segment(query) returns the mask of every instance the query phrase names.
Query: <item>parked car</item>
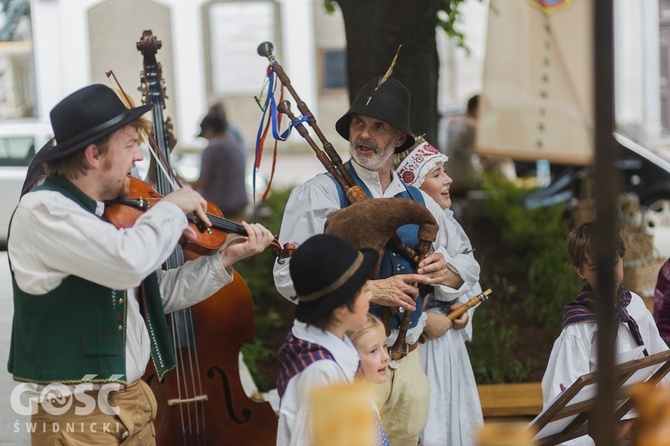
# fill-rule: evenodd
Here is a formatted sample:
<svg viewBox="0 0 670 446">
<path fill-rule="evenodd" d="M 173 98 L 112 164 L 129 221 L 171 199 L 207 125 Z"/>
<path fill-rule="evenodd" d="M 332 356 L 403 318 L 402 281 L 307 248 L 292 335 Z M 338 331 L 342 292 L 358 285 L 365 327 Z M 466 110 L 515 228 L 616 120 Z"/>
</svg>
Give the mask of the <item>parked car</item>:
<svg viewBox="0 0 670 446">
<path fill-rule="evenodd" d="M 615 133 L 615 138 L 622 148 L 621 157 L 617 165 L 624 176 L 624 190 L 635 193 L 639 198 L 642 205 L 654 211 L 659 211 L 670 202 L 670 161 L 654 152 L 642 146 L 620 133 Z"/>
<path fill-rule="evenodd" d="M 0 126 L 0 245 L 5 246 L 7 239 L 7 232 L 11 216 L 20 196 L 21 188 L 26 176 L 27 168 L 35 154 L 52 136 L 51 126 L 47 123 L 32 121 L 5 121 Z"/>
<path fill-rule="evenodd" d="M 641 205 L 646 209 L 646 215 L 648 231 L 654 235 L 654 243 L 659 255 L 663 258 L 670 257 L 670 161 L 658 153 L 644 147 L 621 133 L 614 133 L 615 139 L 619 146 L 619 157 L 615 164 L 620 172 L 621 190 L 636 195 Z M 563 165 L 552 165 L 553 180 L 550 185 L 526 195 L 522 199 L 524 206 L 529 209 L 570 202 L 575 198 L 575 193 L 581 189 L 579 185 L 589 174 L 587 168 Z"/>
<path fill-rule="evenodd" d="M 657 212 L 664 211 L 670 213 L 670 161 L 651 150 L 644 147 L 621 133 L 614 133 L 615 139 L 619 146 L 619 159 L 614 163 L 621 174 L 621 191 L 634 193 L 645 208 Z M 561 165 L 552 165 L 552 173 L 556 173 L 552 182 L 549 186 L 534 192 L 524 197 L 524 204 L 529 208 L 546 206 L 568 201 L 573 198 L 574 182 L 583 178 L 583 169 L 577 166 Z"/>
</svg>

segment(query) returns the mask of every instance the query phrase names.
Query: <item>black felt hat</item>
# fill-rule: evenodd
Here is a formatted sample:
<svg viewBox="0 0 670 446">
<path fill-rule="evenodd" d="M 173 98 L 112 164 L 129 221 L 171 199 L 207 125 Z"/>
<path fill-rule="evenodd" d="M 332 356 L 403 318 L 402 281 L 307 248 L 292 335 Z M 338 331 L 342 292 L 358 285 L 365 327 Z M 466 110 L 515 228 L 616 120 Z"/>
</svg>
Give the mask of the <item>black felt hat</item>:
<svg viewBox="0 0 670 446">
<path fill-rule="evenodd" d="M 151 109 L 151 105 L 145 105 L 131 109 L 127 108 L 115 92 L 110 88 L 101 84 L 94 84 L 76 91 L 65 98 L 51 110 L 50 116 L 56 144 L 44 157 L 43 161 L 52 161 L 65 157 L 78 151 L 134 121 Z"/>
<path fill-rule="evenodd" d="M 368 249 L 358 250 L 337 236 L 326 234 L 320 234 L 310 238 L 297 248 L 290 259 L 290 274 L 297 294 L 298 304 L 296 310 L 296 319 L 302 322 L 309 322 L 319 317 L 327 314 L 344 303 L 356 293 L 374 273 L 378 259 L 378 253 L 374 250 Z"/>
<path fill-rule="evenodd" d="M 410 108 L 411 102 L 410 93 L 402 83 L 391 77 L 378 86 L 381 76 L 365 85 L 358 93 L 356 98 L 347 113 L 336 122 L 336 131 L 344 138 L 349 140 L 351 114 L 358 114 L 383 120 L 407 135 L 405 143 L 395 149 L 395 153 L 401 152 L 412 146 L 415 141 L 410 125 Z"/>
</svg>

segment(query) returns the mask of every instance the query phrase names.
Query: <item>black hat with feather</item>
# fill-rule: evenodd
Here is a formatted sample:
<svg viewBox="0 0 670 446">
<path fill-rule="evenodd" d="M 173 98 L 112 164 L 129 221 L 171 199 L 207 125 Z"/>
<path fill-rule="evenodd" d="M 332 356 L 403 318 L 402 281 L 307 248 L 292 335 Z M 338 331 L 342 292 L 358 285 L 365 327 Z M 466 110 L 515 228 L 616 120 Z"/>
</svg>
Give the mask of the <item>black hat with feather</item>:
<svg viewBox="0 0 670 446">
<path fill-rule="evenodd" d="M 410 125 L 410 111 L 411 99 L 409 91 L 400 81 L 390 77 L 398 55 L 396 54 L 395 58 L 384 76 L 379 76 L 364 86 L 358 93 L 356 98 L 348 111 L 336 123 L 336 131 L 344 138 L 349 140 L 350 132 L 350 123 L 352 114 L 357 114 L 382 120 L 388 123 L 402 132 L 407 136 L 406 141 L 395 149 L 395 153 L 401 152 L 414 145 L 415 141 Z"/>
</svg>

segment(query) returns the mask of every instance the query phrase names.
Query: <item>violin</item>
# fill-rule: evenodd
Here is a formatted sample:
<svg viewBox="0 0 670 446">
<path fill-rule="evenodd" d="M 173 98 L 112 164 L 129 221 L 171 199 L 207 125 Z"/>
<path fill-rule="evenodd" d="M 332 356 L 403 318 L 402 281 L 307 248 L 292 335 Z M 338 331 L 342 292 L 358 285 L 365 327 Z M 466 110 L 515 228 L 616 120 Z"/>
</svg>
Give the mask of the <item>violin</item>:
<svg viewBox="0 0 670 446">
<path fill-rule="evenodd" d="M 223 214 L 218 207 L 207 200 L 206 214 L 213 226 L 208 227 L 200 220 L 192 214 L 187 215 L 189 222 L 179 242 L 183 249 L 197 255 L 210 255 L 216 253 L 223 246 L 229 233 L 246 236 L 248 235 L 244 227 L 240 224 L 224 218 Z M 152 207 L 164 197 L 154 189 L 152 185 L 131 176 L 130 181 L 129 192 L 126 196 L 106 202 L 105 215 L 108 221 L 118 228 L 127 228 L 132 227 L 140 216 Z M 276 237 L 270 245 L 279 263 L 283 263 L 283 259 L 290 257 L 295 249 L 295 245 L 287 243 L 282 247 Z"/>
</svg>

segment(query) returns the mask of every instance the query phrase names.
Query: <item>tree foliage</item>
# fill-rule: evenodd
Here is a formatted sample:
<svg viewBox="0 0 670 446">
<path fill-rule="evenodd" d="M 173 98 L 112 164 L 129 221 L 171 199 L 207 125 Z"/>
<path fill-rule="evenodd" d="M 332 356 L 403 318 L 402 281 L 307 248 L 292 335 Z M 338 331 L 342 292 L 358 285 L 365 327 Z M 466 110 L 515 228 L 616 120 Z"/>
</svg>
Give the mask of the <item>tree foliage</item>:
<svg viewBox="0 0 670 446">
<path fill-rule="evenodd" d="M 376 77 L 385 73 L 397 50 L 402 45 L 393 76 L 407 87 L 412 97 L 412 106 L 410 116 L 412 130 L 416 135 L 425 134 L 428 141 L 437 142 L 437 128 L 439 117 L 437 101 L 439 61 L 436 39 L 436 30 L 438 26 L 446 32 L 449 37 L 456 39 L 459 46 L 465 47 L 464 34 L 455 27 L 460 17 L 460 6 L 467 0 L 324 0 L 325 10 L 334 11 L 336 3 L 342 11 L 347 43 L 347 67 L 350 102 L 352 102 L 360 88 Z"/>
</svg>

